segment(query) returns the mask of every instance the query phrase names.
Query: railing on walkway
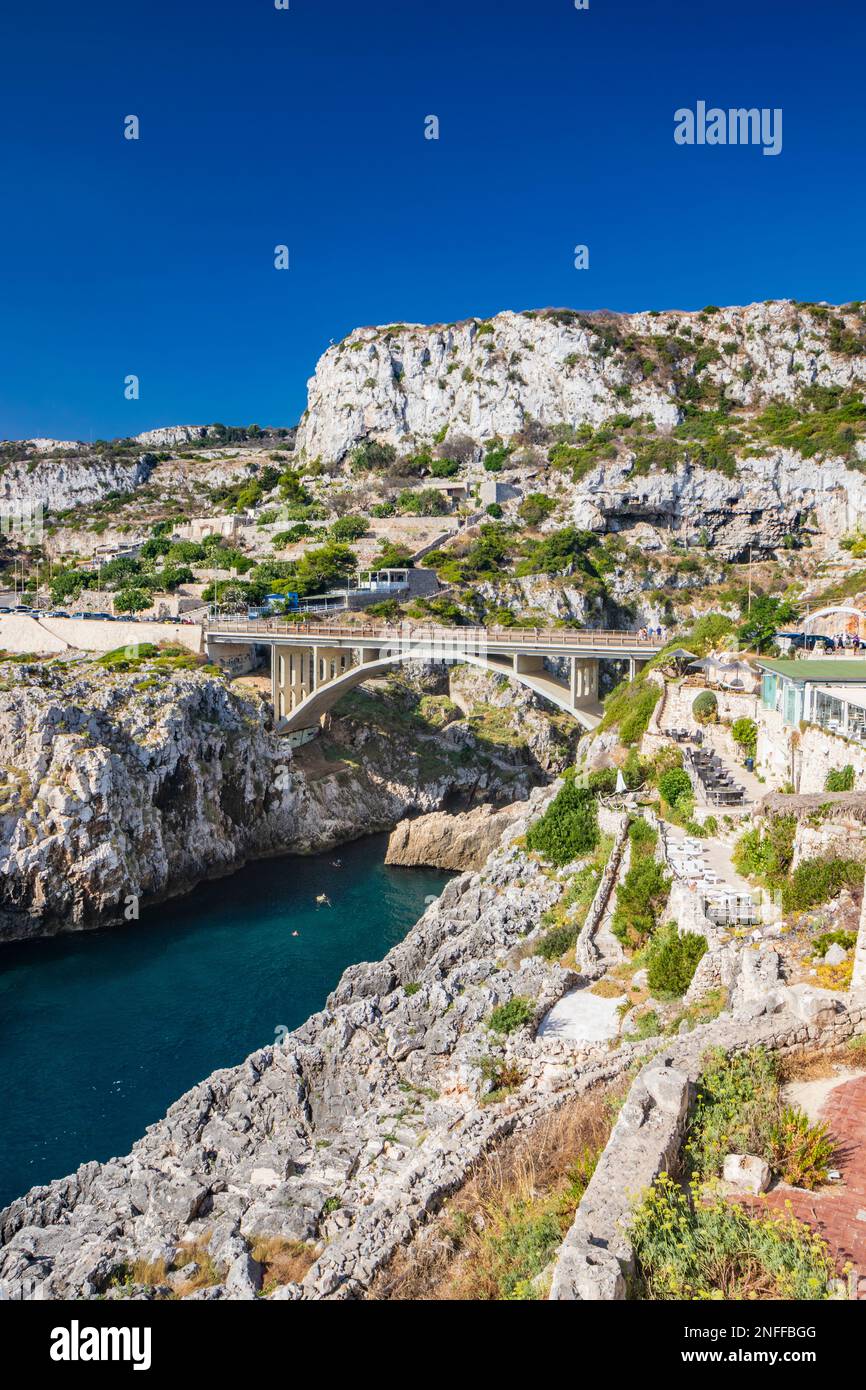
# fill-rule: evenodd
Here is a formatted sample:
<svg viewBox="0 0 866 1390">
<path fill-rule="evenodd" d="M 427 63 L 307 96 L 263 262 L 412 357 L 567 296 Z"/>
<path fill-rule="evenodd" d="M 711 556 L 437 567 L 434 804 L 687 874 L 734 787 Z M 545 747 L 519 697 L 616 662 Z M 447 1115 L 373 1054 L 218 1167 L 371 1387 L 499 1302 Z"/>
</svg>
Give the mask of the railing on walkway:
<svg viewBox="0 0 866 1390">
<path fill-rule="evenodd" d="M 661 650 L 664 644 L 658 639 L 651 639 L 627 630 L 592 630 L 416 626 L 311 624 L 302 620 L 211 618 L 210 636 L 257 635 L 302 637 L 309 640 L 341 638 L 392 644 L 401 642 L 473 647 L 487 645 L 579 647 L 634 648 L 651 655 Z"/>
</svg>

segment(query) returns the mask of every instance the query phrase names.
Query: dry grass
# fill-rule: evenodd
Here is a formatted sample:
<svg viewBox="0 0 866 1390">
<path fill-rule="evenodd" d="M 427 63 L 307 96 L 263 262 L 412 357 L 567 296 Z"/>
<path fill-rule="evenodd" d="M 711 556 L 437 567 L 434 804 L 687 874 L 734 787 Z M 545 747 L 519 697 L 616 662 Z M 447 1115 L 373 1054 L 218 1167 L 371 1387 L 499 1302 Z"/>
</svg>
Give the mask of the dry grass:
<svg viewBox="0 0 866 1390">
<path fill-rule="evenodd" d="M 173 1285 L 173 1298 L 182 1299 L 202 1288 L 211 1286 L 221 1282 L 222 1275 L 214 1263 L 208 1249 L 211 1234 L 209 1230 L 199 1238 L 196 1242 L 179 1246 L 173 1261 L 173 1268 L 181 1269 L 193 1261 L 199 1266 L 198 1272 L 189 1278 Z"/>
<path fill-rule="evenodd" d="M 256 1236 L 253 1241 L 251 1250 L 252 1258 L 260 1262 L 264 1267 L 263 1290 L 265 1294 L 282 1285 L 301 1282 L 318 1257 L 313 1248 L 302 1241 L 292 1240 L 278 1236 Z"/>
<path fill-rule="evenodd" d="M 537 1276 L 541 1274 L 571 1223 L 577 1205 L 608 1137 L 620 1102 L 627 1089 L 628 1081 L 572 1100 L 525 1133 L 506 1139 L 477 1163 L 463 1186 L 450 1198 L 440 1215 L 409 1245 L 400 1249 L 372 1287 L 369 1297 L 376 1300 L 427 1301 L 523 1299 L 544 1296 Z"/>
<path fill-rule="evenodd" d="M 785 1083 L 814 1080 L 835 1076 L 841 1068 L 856 1068 L 861 1065 L 866 1069 L 866 1039 L 851 1039 L 832 1051 L 790 1054 L 777 1058 L 777 1069 L 780 1080 Z"/>
<path fill-rule="evenodd" d="M 145 1260 L 137 1260 L 130 1265 L 128 1272 L 131 1283 L 152 1286 L 165 1285 L 167 1276 L 167 1269 L 166 1262 L 161 1259 L 154 1262 L 149 1262 Z"/>
<path fill-rule="evenodd" d="M 604 998 L 620 998 L 626 992 L 622 985 L 613 980 L 606 978 L 602 978 L 595 982 L 590 988 L 589 992 Z"/>
</svg>

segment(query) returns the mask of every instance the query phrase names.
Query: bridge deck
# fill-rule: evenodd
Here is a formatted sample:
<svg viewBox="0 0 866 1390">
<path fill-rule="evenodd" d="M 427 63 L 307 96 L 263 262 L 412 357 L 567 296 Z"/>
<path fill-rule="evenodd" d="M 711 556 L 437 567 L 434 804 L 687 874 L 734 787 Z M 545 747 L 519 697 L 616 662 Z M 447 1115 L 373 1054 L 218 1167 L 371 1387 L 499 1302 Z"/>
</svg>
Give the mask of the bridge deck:
<svg viewBox="0 0 866 1390">
<path fill-rule="evenodd" d="M 664 642 L 659 639 L 641 639 L 635 632 L 610 630 L 540 629 L 428 626 L 407 624 L 402 626 L 318 624 L 280 620 L 213 619 L 206 635 L 209 642 L 248 640 L 270 645 L 307 646 L 319 644 L 334 647 L 378 646 L 399 647 L 433 647 L 444 652 L 475 651 L 493 651 L 505 654 L 524 652 L 546 655 L 629 656 L 648 658 L 662 650 Z"/>
</svg>

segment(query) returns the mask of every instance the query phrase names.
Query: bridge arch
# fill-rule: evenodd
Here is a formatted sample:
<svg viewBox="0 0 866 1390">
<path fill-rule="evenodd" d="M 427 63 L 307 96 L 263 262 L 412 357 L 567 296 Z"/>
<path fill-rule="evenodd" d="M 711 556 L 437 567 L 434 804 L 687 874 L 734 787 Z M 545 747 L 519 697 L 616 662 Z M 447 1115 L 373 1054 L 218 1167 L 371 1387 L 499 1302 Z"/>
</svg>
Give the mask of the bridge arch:
<svg viewBox="0 0 866 1390">
<path fill-rule="evenodd" d="M 587 731 L 593 730 L 600 721 L 602 711 L 598 696 L 598 660 L 591 658 L 571 658 L 572 663 L 579 662 L 580 672 L 573 670 L 570 683 L 559 680 L 546 671 L 540 658 L 532 658 L 484 656 L 464 651 L 455 651 L 453 655 L 443 651 L 407 650 L 403 647 L 381 649 L 373 658 L 348 667 L 323 682 L 278 718 L 278 729 L 286 733 L 313 728 L 343 695 L 360 684 L 407 661 L 433 659 L 455 664 L 464 663 L 496 675 L 502 675 L 530 690 L 572 717 Z M 286 690 L 275 674 L 274 688 L 275 708 L 279 714 L 286 704 Z"/>
</svg>

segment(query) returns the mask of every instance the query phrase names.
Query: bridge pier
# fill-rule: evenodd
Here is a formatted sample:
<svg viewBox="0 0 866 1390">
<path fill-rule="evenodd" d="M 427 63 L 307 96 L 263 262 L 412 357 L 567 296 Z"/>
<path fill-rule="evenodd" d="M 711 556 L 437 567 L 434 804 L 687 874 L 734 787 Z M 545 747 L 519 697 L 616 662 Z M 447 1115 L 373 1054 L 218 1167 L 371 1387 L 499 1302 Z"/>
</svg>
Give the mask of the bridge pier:
<svg viewBox="0 0 866 1390">
<path fill-rule="evenodd" d="M 544 673 L 544 656 L 528 653 L 516 653 L 514 656 L 514 668 L 515 673 Z"/>
<path fill-rule="evenodd" d="M 570 664 L 570 691 L 571 703 L 574 709 L 598 703 L 599 675 L 599 663 L 597 659 L 573 657 Z"/>
<path fill-rule="evenodd" d="M 629 680 L 633 681 L 638 673 L 647 663 L 648 658 L 643 658 L 629 657 Z"/>
</svg>

